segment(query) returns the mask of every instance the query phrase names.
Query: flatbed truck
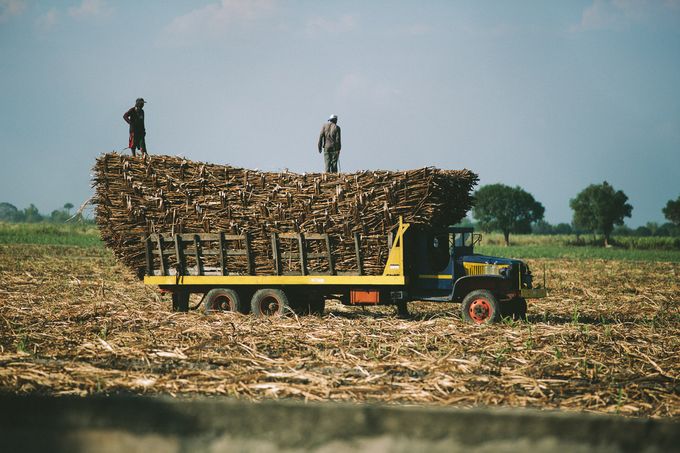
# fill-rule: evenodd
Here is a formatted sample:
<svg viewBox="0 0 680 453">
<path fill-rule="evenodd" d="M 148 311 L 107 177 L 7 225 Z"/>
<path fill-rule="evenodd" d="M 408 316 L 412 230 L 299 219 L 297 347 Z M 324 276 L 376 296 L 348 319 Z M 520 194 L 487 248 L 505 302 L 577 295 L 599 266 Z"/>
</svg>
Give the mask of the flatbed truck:
<svg viewBox="0 0 680 453">
<path fill-rule="evenodd" d="M 188 311 L 190 294 L 203 294 L 200 306 L 204 311 L 237 311 L 258 316 L 280 316 L 290 312 L 322 314 L 327 299 L 340 300 L 343 304 L 359 306 L 394 305 L 402 316 L 408 316 L 407 302 L 460 302 L 462 318 L 471 323 L 484 324 L 497 322 L 506 316 L 521 319 L 526 317 L 527 299 L 546 297 L 545 272 L 542 284 L 537 285 L 527 264 L 519 260 L 474 254 L 474 247 L 482 238 L 468 227 L 450 227 L 440 230 L 421 225 L 411 225 L 400 220 L 395 230 L 388 238 L 389 253 L 382 275 L 364 275 L 359 234 L 354 235 L 358 271 L 350 274 L 335 272 L 329 235 L 290 233 L 272 234 L 272 256 L 275 272 L 271 275 L 254 275 L 248 235 L 235 236 L 222 233 L 200 234 L 151 235 L 145 238 L 147 267 L 144 282 L 171 293 L 174 311 Z M 225 267 L 225 257 L 239 255 L 247 260 L 248 273 L 229 273 Z M 307 261 L 310 257 L 327 259 L 327 273 L 315 273 L 308 270 Z M 294 258 L 300 261 L 299 272 L 293 275 L 281 271 L 282 260 Z M 281 251 L 277 244 L 281 238 L 296 239 L 299 247 L 295 253 Z M 311 240 L 325 241 L 325 253 L 308 253 L 306 243 Z M 218 255 L 219 267 L 207 268 L 202 265 L 206 254 Z M 224 244 L 236 240 L 244 244 L 243 249 L 227 249 Z M 177 264 L 174 270 L 165 263 L 168 254 L 174 254 Z M 189 270 L 185 264 L 187 253 L 196 265 Z M 217 250 L 205 246 L 209 242 L 217 245 Z M 169 249 L 163 245 L 175 244 Z"/>
</svg>

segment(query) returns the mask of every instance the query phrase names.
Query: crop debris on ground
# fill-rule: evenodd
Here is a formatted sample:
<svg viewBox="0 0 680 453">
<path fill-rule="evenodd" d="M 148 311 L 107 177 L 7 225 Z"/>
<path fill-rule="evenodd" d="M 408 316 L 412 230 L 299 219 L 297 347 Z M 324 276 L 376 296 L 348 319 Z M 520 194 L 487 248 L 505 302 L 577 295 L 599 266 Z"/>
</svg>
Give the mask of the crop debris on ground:
<svg viewBox="0 0 680 453">
<path fill-rule="evenodd" d="M 311 401 L 337 401 L 476 406 L 507 406 L 615 413 L 633 416 L 680 417 L 680 310 L 680 265 L 676 263 L 587 260 L 554 260 L 528 261 L 538 274 L 545 263 L 551 293 L 545 300 L 529 301 L 528 322 L 510 322 L 481 327 L 461 322 L 458 305 L 411 303 L 412 320 L 397 319 L 392 307 L 364 309 L 329 303 L 324 316 L 261 319 L 239 314 L 172 313 L 169 297 L 141 283 L 105 249 L 58 246 L 0 245 L 0 392 L 60 395 L 118 394 L 223 395 L 245 399 L 296 398 Z"/>
</svg>

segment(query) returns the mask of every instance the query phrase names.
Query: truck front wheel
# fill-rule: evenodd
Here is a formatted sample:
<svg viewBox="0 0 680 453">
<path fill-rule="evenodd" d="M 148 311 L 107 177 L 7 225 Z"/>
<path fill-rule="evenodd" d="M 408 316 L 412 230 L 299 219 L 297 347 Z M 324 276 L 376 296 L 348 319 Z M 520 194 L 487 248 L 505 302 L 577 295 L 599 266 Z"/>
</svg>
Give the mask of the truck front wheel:
<svg viewBox="0 0 680 453">
<path fill-rule="evenodd" d="M 499 322 L 501 318 L 500 306 L 494 295 L 489 290 L 476 290 L 469 293 L 464 299 L 461 306 L 463 320 L 467 322 L 479 324 L 489 324 Z"/>
</svg>

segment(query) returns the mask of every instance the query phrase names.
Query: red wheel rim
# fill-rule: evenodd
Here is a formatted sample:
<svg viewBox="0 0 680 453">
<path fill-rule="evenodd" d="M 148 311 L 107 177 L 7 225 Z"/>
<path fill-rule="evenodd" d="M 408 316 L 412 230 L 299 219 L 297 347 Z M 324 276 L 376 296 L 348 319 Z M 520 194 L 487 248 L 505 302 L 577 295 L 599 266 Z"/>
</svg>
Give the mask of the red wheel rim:
<svg viewBox="0 0 680 453">
<path fill-rule="evenodd" d="M 278 313 L 280 307 L 280 303 L 278 299 L 271 296 L 263 298 L 260 302 L 260 312 L 265 315 L 273 315 Z"/>
<path fill-rule="evenodd" d="M 474 300 L 470 305 L 468 312 L 471 319 L 476 323 L 480 324 L 485 322 L 491 317 L 492 313 L 492 308 L 490 302 L 486 299 L 480 298 Z"/>
<path fill-rule="evenodd" d="M 210 309 L 214 311 L 234 311 L 235 307 L 234 306 L 234 302 L 229 296 L 221 295 L 214 298 L 211 302 Z"/>
</svg>

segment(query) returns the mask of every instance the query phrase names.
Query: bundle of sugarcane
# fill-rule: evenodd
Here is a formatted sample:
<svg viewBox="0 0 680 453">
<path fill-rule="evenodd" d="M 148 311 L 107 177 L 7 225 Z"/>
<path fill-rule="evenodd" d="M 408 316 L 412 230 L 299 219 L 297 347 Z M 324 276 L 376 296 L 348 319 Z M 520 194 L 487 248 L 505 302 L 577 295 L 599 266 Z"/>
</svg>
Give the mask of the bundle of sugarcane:
<svg viewBox="0 0 680 453">
<path fill-rule="evenodd" d="M 123 262 L 142 276 L 146 265 L 144 237 L 151 234 L 206 233 L 250 234 L 255 275 L 266 275 L 274 272 L 271 233 L 326 233 L 330 237 L 335 268 L 339 273 L 357 270 L 354 233 L 359 233 L 364 274 L 381 274 L 388 254 L 387 235 L 398 223 L 401 216 L 405 222 L 443 226 L 460 222 L 472 205 L 471 190 L 478 180 L 477 175 L 468 170 L 442 170 L 431 168 L 403 171 L 366 171 L 350 174 L 297 174 L 289 172 L 266 172 L 190 161 L 179 157 L 161 156 L 135 157 L 110 153 L 99 156 L 95 164 L 93 182 L 95 189 L 96 219 L 103 240 Z M 323 260 L 308 262 L 310 272 L 325 271 Z M 246 272 L 246 261 L 238 263 Z M 177 266 L 170 256 L 169 266 Z"/>
</svg>

